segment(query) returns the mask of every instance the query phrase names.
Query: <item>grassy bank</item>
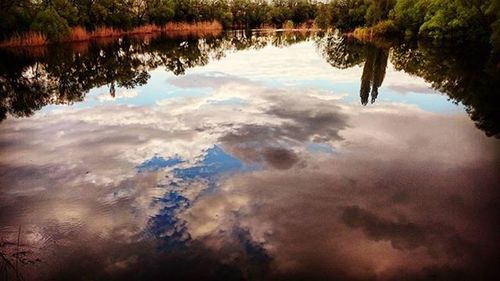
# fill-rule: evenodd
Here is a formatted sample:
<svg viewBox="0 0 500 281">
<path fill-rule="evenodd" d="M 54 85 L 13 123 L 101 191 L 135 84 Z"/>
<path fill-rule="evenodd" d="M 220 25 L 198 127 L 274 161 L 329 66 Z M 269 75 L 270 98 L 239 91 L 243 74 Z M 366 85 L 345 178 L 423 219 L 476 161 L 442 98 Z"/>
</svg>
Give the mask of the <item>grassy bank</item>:
<svg viewBox="0 0 500 281">
<path fill-rule="evenodd" d="M 84 28 L 79 26 L 71 28 L 70 33 L 59 42 L 79 42 L 92 40 L 102 38 L 116 37 L 128 35 L 135 35 L 159 33 L 177 33 L 181 32 L 184 35 L 194 35 L 199 36 L 216 35 L 222 32 L 222 25 L 216 21 L 207 22 L 185 23 L 168 23 L 162 26 L 151 24 L 140 26 L 129 30 L 125 30 L 108 27 L 99 27 L 92 31 L 89 31 Z M 0 43 L 0 47 L 31 47 L 47 45 L 51 43 L 43 33 L 30 31 L 22 34 L 17 34 L 1 42 Z"/>
</svg>

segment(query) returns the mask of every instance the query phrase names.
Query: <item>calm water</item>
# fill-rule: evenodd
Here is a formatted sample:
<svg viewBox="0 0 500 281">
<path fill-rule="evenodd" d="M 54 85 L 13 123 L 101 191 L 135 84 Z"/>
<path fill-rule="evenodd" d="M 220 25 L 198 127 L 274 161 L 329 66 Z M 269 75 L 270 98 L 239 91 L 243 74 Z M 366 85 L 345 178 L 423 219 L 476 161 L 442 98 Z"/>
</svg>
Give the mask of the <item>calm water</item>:
<svg viewBox="0 0 500 281">
<path fill-rule="evenodd" d="M 55 280 L 477 280 L 497 280 L 500 248 L 499 191 L 500 176 L 499 69 L 480 48 L 454 51 L 410 44 L 362 44 L 333 34 L 236 32 L 208 38 L 137 38 L 41 49 L 0 51 L 0 280 Z"/>
</svg>

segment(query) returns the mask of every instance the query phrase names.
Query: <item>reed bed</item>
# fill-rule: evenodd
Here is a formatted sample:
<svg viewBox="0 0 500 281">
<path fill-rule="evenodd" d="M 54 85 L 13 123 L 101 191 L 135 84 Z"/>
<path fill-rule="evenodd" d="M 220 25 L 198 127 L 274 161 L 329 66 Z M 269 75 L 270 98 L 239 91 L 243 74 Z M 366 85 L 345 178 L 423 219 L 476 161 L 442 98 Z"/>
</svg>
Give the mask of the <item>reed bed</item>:
<svg viewBox="0 0 500 281">
<path fill-rule="evenodd" d="M 99 27 L 91 33 L 91 37 L 94 38 L 113 37 L 121 36 L 125 34 L 125 33 L 123 30 L 117 29 L 110 27 Z"/>
<path fill-rule="evenodd" d="M 291 21 L 286 23 L 281 27 L 283 28 L 279 28 L 274 25 L 261 25 L 257 30 L 274 31 L 280 29 L 286 31 L 300 31 L 298 32 L 307 31 L 317 31 L 321 30 L 316 24 L 314 21 L 302 23 L 303 24 L 293 24 Z"/>
<path fill-rule="evenodd" d="M 48 41 L 45 35 L 41 33 L 32 31 L 22 34 L 16 34 L 9 38 L 1 42 L 0 43 L 0 47 L 11 47 L 24 46 L 31 47 L 42 46 L 48 44 Z"/>
<path fill-rule="evenodd" d="M 315 22 L 310 22 L 312 23 L 303 23 L 297 26 L 296 29 L 299 30 L 316 31 L 320 30 L 320 29 Z"/>
<path fill-rule="evenodd" d="M 217 30 L 222 31 L 223 28 L 221 24 L 217 21 L 213 21 L 211 22 L 207 22 L 185 23 L 167 23 L 164 27 L 165 32 L 172 31 L 196 31 L 213 30 Z"/>
<path fill-rule="evenodd" d="M 87 32 L 88 31 L 84 28 L 79 26 L 72 28 L 69 35 L 65 40 L 66 41 L 77 42 L 82 41 L 86 41 L 91 39 L 92 35 L 91 33 Z"/>
<path fill-rule="evenodd" d="M 169 35 L 199 36 L 216 35 L 222 32 L 223 27 L 220 23 L 216 21 L 210 22 L 182 23 L 168 23 L 162 26 L 151 24 L 140 26 L 129 30 L 125 30 L 109 27 L 99 27 L 92 31 L 88 31 L 83 27 L 79 26 L 71 28 L 69 35 L 61 41 L 64 42 L 79 42 L 99 39 L 103 38 L 118 37 L 128 35 L 137 35 L 161 33 L 165 33 Z M 23 34 L 17 34 L 6 40 L 0 42 L 0 47 L 25 47 L 42 46 L 50 44 L 49 40 L 41 33 L 37 32 L 28 32 Z"/>
<path fill-rule="evenodd" d="M 127 32 L 127 34 L 148 34 L 160 32 L 162 31 L 162 28 L 159 26 L 152 24 L 147 24 L 149 25 L 145 25 L 133 28 L 133 29 Z"/>
<path fill-rule="evenodd" d="M 164 27 L 163 32 L 168 36 L 173 36 L 171 37 L 180 36 L 193 36 L 197 37 L 210 36 L 215 36 L 221 33 L 223 29 L 222 25 L 216 21 L 210 22 L 201 22 L 189 24 L 190 23 L 167 23 Z"/>
</svg>

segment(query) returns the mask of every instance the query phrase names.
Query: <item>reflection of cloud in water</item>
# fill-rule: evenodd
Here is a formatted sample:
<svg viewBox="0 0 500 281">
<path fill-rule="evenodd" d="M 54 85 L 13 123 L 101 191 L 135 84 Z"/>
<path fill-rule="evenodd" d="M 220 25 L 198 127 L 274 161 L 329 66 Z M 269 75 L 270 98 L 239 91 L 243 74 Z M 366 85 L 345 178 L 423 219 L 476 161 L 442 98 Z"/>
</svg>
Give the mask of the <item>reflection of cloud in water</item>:
<svg viewBox="0 0 500 281">
<path fill-rule="evenodd" d="M 132 98 L 138 96 L 138 95 L 137 91 L 131 90 L 125 90 L 114 94 L 114 96 L 109 93 L 102 93 L 95 96 L 95 100 L 96 99 L 101 102 L 111 101 L 119 99 L 127 99 Z"/>
<path fill-rule="evenodd" d="M 174 86 L 181 88 L 211 88 L 216 89 L 226 84 L 251 84 L 248 80 L 241 78 L 237 76 L 230 75 L 220 72 L 213 71 L 215 72 L 206 72 L 197 74 L 197 73 L 171 78 L 168 81 L 168 83 Z"/>
<path fill-rule="evenodd" d="M 435 94 L 439 93 L 426 85 L 416 84 L 392 84 L 387 86 L 387 88 L 395 92 L 402 94 L 413 93 L 431 94 Z"/>
<path fill-rule="evenodd" d="M 375 149 L 371 154 L 351 156 L 339 155 L 334 159 L 319 161 L 312 159 L 308 161 L 307 168 L 293 169 L 281 172 L 264 171 L 233 177 L 222 185 L 219 193 L 203 198 L 189 210 L 188 229 L 204 228 L 208 225 L 217 224 L 213 229 L 228 229 L 233 223 L 248 229 L 252 238 L 260 242 L 273 258 L 277 273 L 288 277 L 301 275 L 305 278 L 332 279 L 342 275 L 349 279 L 369 279 L 376 274 L 382 279 L 397 277 L 399 273 L 416 278 L 428 278 L 430 274 L 462 273 L 471 278 L 476 274 L 486 276 L 498 251 L 490 245 L 498 230 L 494 225 L 495 218 L 495 203 L 498 193 L 494 188 L 498 178 L 489 162 L 479 166 L 474 163 L 444 166 L 430 158 L 413 163 L 398 152 L 379 157 Z M 213 231 L 221 242 L 232 238 Z M 204 214 L 217 212 L 218 217 L 208 217 Z M 482 186 L 474 185 L 481 180 Z"/>
<path fill-rule="evenodd" d="M 217 78 L 207 84 L 215 89 L 211 96 L 161 101 L 156 107 L 101 106 L 95 108 L 40 114 L 29 120 L 8 120 L 3 123 L 0 183 L 2 187 L 0 224 L 11 228 L 7 240 L 15 236 L 16 224 L 23 224 L 23 241 L 39 248 L 42 259 L 51 265 L 41 269 L 47 279 L 71 279 L 90 276 L 89 267 L 99 279 L 150 279 L 167 274 L 174 279 L 210 278 L 224 275 L 229 279 L 261 279 L 262 275 L 286 279 L 351 280 L 360 279 L 401 280 L 401 273 L 410 279 L 424 279 L 435 273 L 449 280 L 447 274 L 484 273 L 497 253 L 491 244 L 497 232 L 494 214 L 499 193 L 494 188 L 499 176 L 495 174 L 498 144 L 482 136 L 465 117 L 451 115 L 443 116 L 396 103 L 367 108 L 343 104 L 328 94 L 311 90 L 298 92 L 267 88 L 254 82 Z M 237 98 L 244 103 L 217 103 L 217 101 Z"/>
</svg>

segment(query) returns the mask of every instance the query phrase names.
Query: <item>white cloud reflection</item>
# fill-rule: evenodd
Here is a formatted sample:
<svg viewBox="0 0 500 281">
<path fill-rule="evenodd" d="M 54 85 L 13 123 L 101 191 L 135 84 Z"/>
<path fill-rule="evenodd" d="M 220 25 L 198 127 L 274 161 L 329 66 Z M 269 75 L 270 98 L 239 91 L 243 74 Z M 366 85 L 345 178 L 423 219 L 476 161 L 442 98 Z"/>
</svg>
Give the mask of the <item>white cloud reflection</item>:
<svg viewBox="0 0 500 281">
<path fill-rule="evenodd" d="M 114 94 L 114 96 L 110 95 L 110 93 L 101 93 L 95 96 L 95 97 L 98 101 L 103 102 L 111 101 L 121 99 L 127 99 L 132 98 L 138 96 L 138 92 L 133 90 L 122 90 L 124 91 L 120 91 Z"/>
</svg>

